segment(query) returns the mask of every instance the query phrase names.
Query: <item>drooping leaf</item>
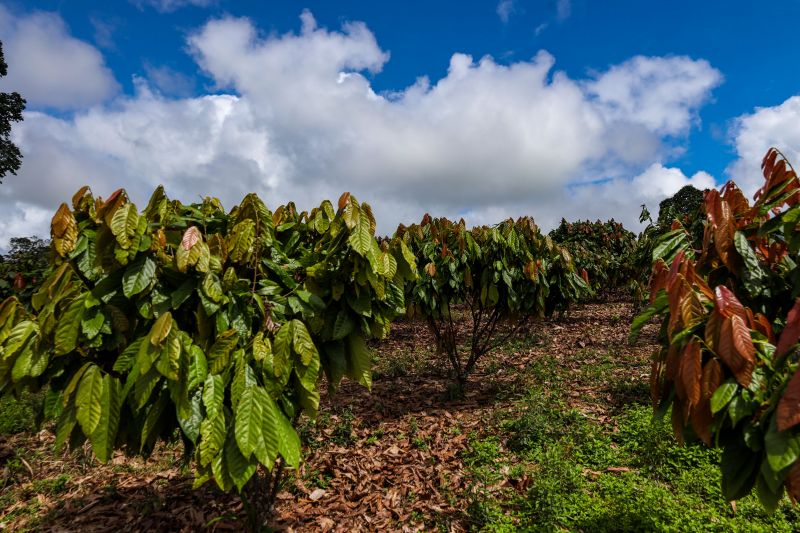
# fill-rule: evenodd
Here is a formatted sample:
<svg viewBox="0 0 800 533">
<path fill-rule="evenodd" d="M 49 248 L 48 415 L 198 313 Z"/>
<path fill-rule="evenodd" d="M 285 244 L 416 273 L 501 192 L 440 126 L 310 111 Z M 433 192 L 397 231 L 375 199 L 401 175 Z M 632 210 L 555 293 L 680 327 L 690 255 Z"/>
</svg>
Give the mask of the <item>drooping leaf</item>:
<svg viewBox="0 0 800 533">
<path fill-rule="evenodd" d="M 80 384 L 77 389 L 76 404 L 76 417 L 85 435 L 90 436 L 95 430 L 99 424 L 102 413 L 103 376 L 99 367 L 95 365 L 90 365 L 83 374 Z"/>
<path fill-rule="evenodd" d="M 124 274 L 122 280 L 123 292 L 126 297 L 130 298 L 144 291 L 155 280 L 156 266 L 155 261 L 148 256 L 142 256 L 129 265 Z"/>
</svg>

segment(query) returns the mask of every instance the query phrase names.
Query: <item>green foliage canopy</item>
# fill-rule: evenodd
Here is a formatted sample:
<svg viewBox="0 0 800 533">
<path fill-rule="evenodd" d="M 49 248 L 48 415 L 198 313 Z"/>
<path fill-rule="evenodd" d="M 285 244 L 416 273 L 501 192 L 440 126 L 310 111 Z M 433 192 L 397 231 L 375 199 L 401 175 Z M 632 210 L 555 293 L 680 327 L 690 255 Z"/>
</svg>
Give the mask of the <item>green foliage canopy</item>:
<svg viewBox="0 0 800 533">
<path fill-rule="evenodd" d="M 483 226 L 468 230 L 463 220 L 456 223 L 443 218 L 432 218 L 426 214 L 421 224 L 398 228 L 395 237 L 410 250 L 421 270 L 419 278 L 406 281 L 406 296 L 410 314 L 425 319 L 435 335 L 439 348 L 448 358 L 457 382 L 463 386 L 478 360 L 498 343 L 496 335 L 506 321 L 511 325 L 499 342 L 518 331 L 529 318 L 540 318 L 565 309 L 569 304 L 588 292 L 588 286 L 576 273 L 569 253 L 541 234 L 532 219 L 507 220 L 495 226 Z M 453 313 L 458 306 L 465 306 L 470 313 L 472 324 L 468 353 L 461 354 Z"/>
<path fill-rule="evenodd" d="M 98 459 L 107 461 L 115 449 L 147 456 L 159 439 L 172 439 L 177 431 L 194 463 L 197 485 L 211 478 L 223 489 L 242 489 L 260 465 L 270 470 L 278 460 L 295 467 L 300 459 L 300 442 L 292 424 L 302 410 L 314 417 L 319 405 L 318 381 L 323 371 L 333 389 L 345 375 L 369 388 L 371 384 L 371 358 L 365 339 L 386 334 L 392 317 L 405 311 L 403 283 L 417 272 L 412 257 L 378 244 L 374 237 L 375 223 L 369 206 L 345 193 L 336 210 L 328 200 L 312 211 L 299 213 L 292 203 L 271 211 L 252 193 L 227 214 L 213 197 L 189 206 L 168 199 L 160 186 L 141 213 L 121 189 L 103 202 L 83 187 L 73 198 L 72 209 L 63 203 L 52 221 L 53 271 L 31 300 L 36 314 L 29 314 L 14 297 L 0 303 L 0 392 L 49 385 L 49 402 L 60 406 L 56 444 L 78 445 L 88 438 Z"/>
<path fill-rule="evenodd" d="M 775 510 L 785 490 L 795 502 L 800 496 L 800 303 L 800 181 L 788 163 L 774 149 L 769 151 L 762 164 L 765 181 L 752 206 L 732 181 L 719 190 L 710 190 L 705 197 L 706 222 L 702 247 L 696 254 L 687 231 L 681 244 L 659 245 L 678 249 L 669 263 L 660 258 L 654 266 L 650 305 L 636 320 L 632 328 L 632 341 L 650 317 L 661 317 L 660 348 L 654 356 L 651 378 L 652 400 L 662 414 L 671 407 L 674 432 L 681 438 L 700 438 L 707 444 L 722 447 L 722 489 L 727 499 L 737 500 L 754 490 L 765 508 Z"/>
</svg>

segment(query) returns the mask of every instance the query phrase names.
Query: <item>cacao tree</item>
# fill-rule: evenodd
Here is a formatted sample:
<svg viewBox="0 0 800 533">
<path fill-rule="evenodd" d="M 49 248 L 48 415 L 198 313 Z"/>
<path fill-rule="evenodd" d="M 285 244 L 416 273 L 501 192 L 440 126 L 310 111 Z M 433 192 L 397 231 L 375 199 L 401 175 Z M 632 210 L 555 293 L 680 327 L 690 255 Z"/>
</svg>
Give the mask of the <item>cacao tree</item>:
<svg viewBox="0 0 800 533">
<path fill-rule="evenodd" d="M 456 223 L 443 218 L 432 218 L 426 214 L 421 224 L 398 228 L 395 237 L 411 250 L 420 268 L 419 278 L 406 282 L 406 297 L 410 316 L 418 316 L 427 322 L 436 340 L 438 349 L 446 356 L 458 388 L 464 387 L 470 374 L 481 357 L 522 329 L 530 319 L 548 316 L 555 311 L 563 311 L 569 304 L 588 292 L 588 286 L 576 273 L 568 252 L 552 243 L 549 237 L 543 237 L 531 218 L 508 220 L 492 227 L 478 227 L 468 230 L 463 220 Z M 461 345 L 455 315 L 462 307 L 469 314 L 471 321 L 466 347 Z"/>
<path fill-rule="evenodd" d="M 385 335 L 394 316 L 405 311 L 403 284 L 417 275 L 414 260 L 400 245 L 380 247 L 374 237 L 375 221 L 369 206 L 344 193 L 336 209 L 328 200 L 309 212 L 300 212 L 290 203 L 273 212 L 253 193 L 227 213 L 214 197 L 189 206 L 168 199 L 160 186 L 141 213 L 121 189 L 105 200 L 95 199 L 85 186 L 72 198 L 72 209 L 63 203 L 52 220 L 53 271 L 33 297 L 31 314 L 13 297 L 0 303 L 0 393 L 49 386 L 49 401 L 60 408 L 56 429 L 56 447 L 76 446 L 88 439 L 98 459 L 106 462 L 118 448 L 129 454 L 148 456 L 158 441 L 179 438 L 194 468 L 197 487 L 212 478 L 221 489 L 242 491 L 255 528 L 262 522 L 277 489 L 283 464 L 295 468 L 301 459 L 300 441 L 293 425 L 302 411 L 315 417 L 319 404 L 318 382 L 323 371 L 332 390 L 345 375 L 367 387 L 371 386 L 371 356 L 365 340 Z"/>
<path fill-rule="evenodd" d="M 673 428 L 679 439 L 700 439 L 708 445 L 722 447 L 722 491 L 729 500 L 737 500 L 754 490 L 765 508 L 775 510 L 785 491 L 795 503 L 800 497 L 800 333 L 800 185 L 796 173 L 777 150 L 771 149 L 761 163 L 765 181 L 751 205 L 732 181 L 719 190 L 706 191 L 704 200 L 706 217 L 702 248 L 695 253 L 688 235 L 670 263 L 660 259 L 654 265 L 649 306 L 632 325 L 631 340 L 635 340 L 641 327 L 654 315 L 661 319 L 659 338 L 662 347 L 654 354 L 651 377 L 652 399 L 660 415 L 671 409 Z"/>
<path fill-rule="evenodd" d="M 633 257 L 636 246 L 636 236 L 613 219 L 605 222 L 576 221 L 571 223 L 562 218 L 561 224 L 548 235 L 557 244 L 567 249 L 572 257 L 576 267 L 586 279 L 595 293 L 603 292 L 628 286 L 634 277 Z"/>
<path fill-rule="evenodd" d="M 49 246 L 48 242 L 34 236 L 34 237 L 10 238 L 10 251 L 4 256 L 0 256 L 0 301 L 14 294 L 29 310 L 32 295 L 36 292 L 38 285 L 46 276 L 49 266 L 48 262 Z"/>
</svg>

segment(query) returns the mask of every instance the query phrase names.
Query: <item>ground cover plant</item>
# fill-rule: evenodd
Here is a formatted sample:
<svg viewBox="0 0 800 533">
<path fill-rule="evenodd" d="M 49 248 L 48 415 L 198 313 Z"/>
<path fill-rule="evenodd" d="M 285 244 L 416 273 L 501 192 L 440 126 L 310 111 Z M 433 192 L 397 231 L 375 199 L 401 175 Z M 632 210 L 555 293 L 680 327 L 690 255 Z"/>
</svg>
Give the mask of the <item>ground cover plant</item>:
<svg viewBox="0 0 800 533">
<path fill-rule="evenodd" d="M 48 386 L 45 404 L 57 406 L 56 449 L 67 443 L 74 448 L 87 439 L 99 461 L 109 461 L 116 449 L 147 457 L 159 441 L 181 440 L 186 458 L 191 458 L 197 487 L 212 478 L 221 489 L 244 491 L 253 526 L 263 521 L 276 492 L 283 465 L 298 467 L 301 443 L 293 426 L 302 412 L 315 416 L 320 402 L 317 384 L 323 371 L 332 390 L 345 375 L 369 388 L 372 358 L 365 339 L 386 334 L 393 316 L 404 311 L 403 280 L 416 274 L 401 245 L 381 250 L 374 237 L 375 224 L 368 205 L 345 193 L 336 211 L 329 201 L 308 213 L 298 213 L 291 203 L 272 212 L 253 194 L 227 214 L 215 198 L 187 206 L 168 199 L 159 187 L 142 214 L 120 189 L 106 200 L 95 199 L 85 187 L 74 196 L 72 210 L 64 203 L 52 221 L 53 271 L 32 297 L 33 315 L 14 296 L 0 303 L 0 391 L 20 393 Z"/>
<path fill-rule="evenodd" d="M 654 267 L 650 306 L 633 324 L 632 337 L 650 316 L 661 317 L 660 348 L 654 356 L 651 374 L 652 401 L 662 414 L 671 408 L 672 427 L 679 438 L 689 440 L 699 438 L 709 445 L 722 447 L 722 491 L 729 500 L 736 500 L 754 491 L 766 509 L 774 509 L 786 491 L 794 502 L 800 497 L 800 383 L 797 342 L 800 337 L 800 307 L 797 262 L 800 245 L 796 230 L 800 212 L 800 182 L 792 168 L 774 148 L 765 155 L 762 165 L 765 181 L 752 206 L 732 181 L 719 190 L 705 192 L 706 229 L 699 255 L 689 245 L 681 248 L 670 263 L 660 259 Z"/>
<path fill-rule="evenodd" d="M 589 292 L 586 282 L 578 276 L 569 253 L 541 234 L 533 219 L 507 220 L 495 226 L 467 229 L 463 220 L 456 222 L 426 215 L 420 225 L 398 227 L 395 238 L 404 243 L 413 254 L 420 269 L 419 277 L 408 281 L 405 289 L 410 316 L 424 319 L 433 332 L 437 346 L 450 363 L 456 386 L 463 389 L 478 360 L 504 341 L 521 331 L 530 320 L 549 316 L 558 311 L 562 311 Z M 462 306 L 471 321 L 464 339 L 460 338 L 456 315 Z"/>
</svg>

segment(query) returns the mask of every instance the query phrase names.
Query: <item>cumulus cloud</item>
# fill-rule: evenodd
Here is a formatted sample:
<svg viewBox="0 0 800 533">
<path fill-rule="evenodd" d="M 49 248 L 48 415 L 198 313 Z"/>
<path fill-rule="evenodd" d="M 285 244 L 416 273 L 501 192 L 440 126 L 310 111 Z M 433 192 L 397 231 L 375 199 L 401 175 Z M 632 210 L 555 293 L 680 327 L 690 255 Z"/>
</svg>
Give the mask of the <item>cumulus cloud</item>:
<svg viewBox="0 0 800 533">
<path fill-rule="evenodd" d="M 723 75 L 704 60 L 694 60 L 686 56 L 670 57 L 651 57 L 637 56 L 619 65 L 614 66 L 594 80 L 586 84 L 587 91 L 596 99 L 600 112 L 610 120 L 624 120 L 642 125 L 650 131 L 663 135 L 683 135 L 697 122 L 696 109 L 709 98 L 708 89 L 721 83 Z"/>
<path fill-rule="evenodd" d="M 25 16 L 16 16 L 0 4 L 0 33 L 3 37 L 5 61 L 10 65 L 8 76 L 0 81 L 0 91 L 17 91 L 25 97 L 30 107 L 46 107 L 64 110 L 81 108 L 106 101 L 118 91 L 119 87 L 110 69 L 106 66 L 101 53 L 94 47 L 69 35 L 67 27 L 58 15 L 47 13 L 35 13 Z"/>
<path fill-rule="evenodd" d="M 777 147 L 796 167 L 800 169 L 800 96 L 792 96 L 778 106 L 758 108 L 752 113 L 742 116 L 735 120 L 731 133 L 732 140 L 739 157 L 728 169 L 728 174 L 746 194 L 751 195 L 763 184 L 763 177 L 760 166 L 766 151 L 771 147 Z"/>
<path fill-rule="evenodd" d="M 347 190 L 374 205 L 381 232 L 390 233 L 399 222 L 415 222 L 427 211 L 453 217 L 464 216 L 469 223 L 492 223 L 509 216 L 532 215 L 546 228 L 562 218 L 611 217 L 636 226 L 639 203 L 657 202 L 687 183 L 713 183 L 709 175 L 684 176 L 680 170 L 661 166 L 666 146 L 698 123 L 697 111 L 722 78 L 707 62 L 684 57 L 636 58 L 584 79 L 573 79 L 554 69 L 555 58 L 543 50 L 529 60 L 503 65 L 488 56 L 479 58 L 453 53 L 446 76 L 434 82 L 422 75 L 411 87 L 377 95 L 370 82 L 391 58 L 364 23 L 347 22 L 338 31 L 318 27 L 310 12 L 302 13 L 300 31 L 264 37 L 249 19 L 227 17 L 210 21 L 190 36 L 187 44 L 199 66 L 220 90 L 234 93 L 172 99 L 153 89 L 153 81 L 137 80 L 137 94 L 63 118 L 30 112 L 16 134 L 26 158 L 20 175 L 6 181 L 0 191 L 0 207 L 53 209 L 85 182 L 103 196 L 124 185 L 140 203 L 159 182 L 167 185 L 168 193 L 187 202 L 212 194 L 230 205 L 255 190 L 272 206 L 291 199 L 306 208 Z M 0 243 L 20 227 L 0 218 Z"/>
</svg>

